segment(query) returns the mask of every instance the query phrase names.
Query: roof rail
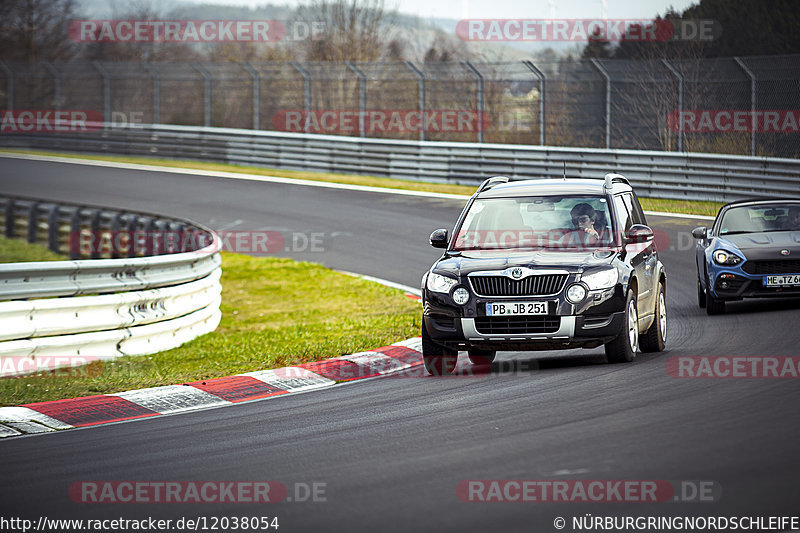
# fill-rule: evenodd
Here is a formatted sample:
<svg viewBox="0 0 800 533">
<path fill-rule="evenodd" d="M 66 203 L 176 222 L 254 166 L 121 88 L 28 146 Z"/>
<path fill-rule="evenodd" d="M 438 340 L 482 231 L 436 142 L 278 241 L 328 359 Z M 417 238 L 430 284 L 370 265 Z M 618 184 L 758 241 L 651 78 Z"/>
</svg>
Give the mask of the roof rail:
<svg viewBox="0 0 800 533">
<path fill-rule="evenodd" d="M 506 176 L 495 176 L 485 180 L 479 187 L 476 194 L 488 189 L 498 184 L 503 183 L 507 183 L 510 178 Z"/>
<path fill-rule="evenodd" d="M 609 173 L 605 175 L 604 189 L 610 189 L 613 187 L 613 183 L 617 182 L 626 184 L 630 185 L 628 179 L 624 176 L 620 174 L 614 173 Z"/>
</svg>

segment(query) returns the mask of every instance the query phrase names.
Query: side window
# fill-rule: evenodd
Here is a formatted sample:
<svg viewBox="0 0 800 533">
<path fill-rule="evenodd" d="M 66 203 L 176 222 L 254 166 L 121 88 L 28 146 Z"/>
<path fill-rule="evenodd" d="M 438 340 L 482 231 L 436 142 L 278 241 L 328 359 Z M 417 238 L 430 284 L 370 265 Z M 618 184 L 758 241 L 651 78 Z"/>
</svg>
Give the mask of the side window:
<svg viewBox="0 0 800 533">
<path fill-rule="evenodd" d="M 621 195 L 618 195 L 613 197 L 614 207 L 617 217 L 617 226 L 616 231 L 623 233 L 627 231 L 632 224 L 631 217 L 627 207 Z"/>
<path fill-rule="evenodd" d="M 622 196 L 624 202 L 627 209 L 630 214 L 632 224 L 646 224 L 645 218 L 637 199 L 630 193 L 624 193 Z"/>
<path fill-rule="evenodd" d="M 632 198 L 633 212 L 637 212 L 637 218 L 641 221 L 637 223 L 647 225 L 646 218 L 637 196 L 635 192 L 631 193 Z"/>
</svg>

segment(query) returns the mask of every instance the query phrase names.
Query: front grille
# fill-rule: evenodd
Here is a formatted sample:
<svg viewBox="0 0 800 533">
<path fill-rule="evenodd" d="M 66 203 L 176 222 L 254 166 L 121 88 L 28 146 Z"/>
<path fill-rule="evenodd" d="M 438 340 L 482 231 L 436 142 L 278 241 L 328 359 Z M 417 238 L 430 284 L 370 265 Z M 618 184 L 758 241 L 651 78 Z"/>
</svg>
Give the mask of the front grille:
<svg viewBox="0 0 800 533">
<path fill-rule="evenodd" d="M 494 334 L 517 335 L 541 333 L 553 333 L 559 330 L 560 324 L 560 317 L 556 316 L 512 316 L 508 317 L 479 317 L 475 318 L 475 326 L 477 331 L 482 334 Z"/>
<path fill-rule="evenodd" d="M 742 269 L 749 274 L 758 275 L 783 274 L 789 274 L 800 273 L 800 259 L 793 259 L 791 260 L 774 260 L 748 261 L 743 264 Z"/>
<path fill-rule="evenodd" d="M 558 293 L 563 287 L 567 280 L 568 274 L 548 274 L 544 275 L 534 275 L 520 280 L 516 280 L 503 276 L 473 276 L 469 278 L 476 294 L 483 296 L 538 296 Z"/>
</svg>

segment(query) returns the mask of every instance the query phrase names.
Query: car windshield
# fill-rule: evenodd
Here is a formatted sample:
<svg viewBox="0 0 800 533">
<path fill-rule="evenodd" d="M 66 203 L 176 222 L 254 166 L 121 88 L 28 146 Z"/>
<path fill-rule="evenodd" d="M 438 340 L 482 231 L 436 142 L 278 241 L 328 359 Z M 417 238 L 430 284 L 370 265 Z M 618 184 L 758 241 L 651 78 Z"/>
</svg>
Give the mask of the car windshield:
<svg viewBox="0 0 800 533">
<path fill-rule="evenodd" d="M 578 249 L 594 249 L 611 246 L 612 242 L 612 231 L 607 202 L 603 196 L 580 197 L 576 196 L 543 196 L 532 197 L 476 199 L 467 213 L 456 238 L 453 249 L 457 251 L 478 250 L 557 248 Z"/>
<path fill-rule="evenodd" d="M 720 221 L 719 230 L 719 235 L 781 231 L 800 231 L 800 203 L 780 203 L 774 204 L 750 205 L 730 208 L 726 210 Z"/>
</svg>

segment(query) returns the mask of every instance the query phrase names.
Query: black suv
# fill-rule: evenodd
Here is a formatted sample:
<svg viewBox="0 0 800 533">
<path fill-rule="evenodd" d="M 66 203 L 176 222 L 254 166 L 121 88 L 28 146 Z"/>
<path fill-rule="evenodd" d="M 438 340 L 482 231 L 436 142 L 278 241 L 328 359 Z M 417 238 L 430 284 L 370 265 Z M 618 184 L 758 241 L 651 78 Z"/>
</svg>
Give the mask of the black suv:
<svg viewBox="0 0 800 533">
<path fill-rule="evenodd" d="M 465 205 L 451 236 L 445 228 L 434 231 L 429 238 L 432 246 L 446 250 L 422 279 L 423 320 L 422 325 L 423 358 L 427 371 L 437 376 L 454 372 L 459 350 L 466 350 L 473 364 L 491 364 L 498 350 L 545 350 L 604 347 L 609 362 L 631 362 L 638 351 L 663 351 L 666 337 L 666 275 L 655 246 L 653 230 L 647 226 L 641 206 L 627 179 L 618 174 L 607 174 L 604 179 L 551 179 L 512 181 L 502 176 L 487 179 Z"/>
</svg>

